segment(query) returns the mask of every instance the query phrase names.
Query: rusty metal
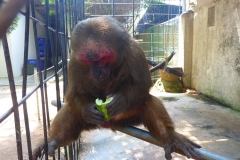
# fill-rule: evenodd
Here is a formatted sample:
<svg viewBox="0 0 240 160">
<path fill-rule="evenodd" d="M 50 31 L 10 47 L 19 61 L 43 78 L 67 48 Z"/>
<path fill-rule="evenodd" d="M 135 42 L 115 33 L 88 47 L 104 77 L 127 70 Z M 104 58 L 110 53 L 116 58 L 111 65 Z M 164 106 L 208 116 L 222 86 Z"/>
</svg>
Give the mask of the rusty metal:
<svg viewBox="0 0 240 160">
<path fill-rule="evenodd" d="M 43 117 L 44 134 L 45 149 L 47 150 L 47 136 L 46 125 L 45 108 L 44 94 L 43 87 L 43 82 L 42 73 L 39 71 L 41 70 L 40 63 L 40 58 L 38 45 L 37 32 L 36 22 L 35 21 L 31 21 L 33 22 L 33 27 L 35 43 L 37 58 L 39 78 L 41 99 L 43 115 L 42 117 Z M 34 0 L 31 0 L 31 9 L 33 18 L 35 18 L 35 7 Z M 45 155 L 46 159 L 48 159 L 48 155 Z"/>
<path fill-rule="evenodd" d="M 56 77 L 55 75 L 56 87 L 56 92 L 57 106 L 57 110 L 59 110 L 61 106 L 60 105 L 60 98 L 59 79 L 57 75 L 56 75 L 58 68 L 58 61 L 59 45 L 60 47 L 59 42 L 59 36 L 57 33 L 55 36 L 55 49 L 53 53 L 54 59 L 54 70 Z M 59 20 L 59 16 L 58 1 L 55 1 L 55 22 L 58 22 Z M 56 25 L 56 31 L 58 34 L 59 30 L 59 25 Z"/>
<path fill-rule="evenodd" d="M 12 66 L 9 49 L 7 40 L 6 33 L 2 38 L 2 42 L 4 53 L 7 70 L 9 82 L 11 93 L 12 101 L 13 105 L 13 109 L 15 122 L 15 130 L 16 140 L 17 150 L 18 158 L 19 160 L 23 160 L 22 149 L 21 131 L 20 124 L 19 113 L 18 109 L 18 105 L 16 91 L 13 74 Z"/>
<path fill-rule="evenodd" d="M 26 95 L 27 87 L 27 64 L 28 56 L 29 38 L 29 20 L 30 10 L 29 3 L 27 3 L 26 6 L 25 26 L 25 33 L 24 50 L 24 58 L 23 75 L 22 92 L 22 98 Z M 25 100 L 23 103 L 24 123 L 25 122 L 26 135 L 28 150 L 28 155 L 29 159 L 32 159 L 32 152 L 31 141 L 29 125 L 28 113 L 27 108 L 27 104 Z"/>
<path fill-rule="evenodd" d="M 44 79 L 48 78 L 47 77 L 47 72 L 46 72 L 48 65 L 48 61 L 49 55 L 48 57 L 49 52 L 48 47 L 49 49 L 49 29 L 48 31 L 49 23 L 49 1 L 47 0 L 45 0 L 46 11 L 45 12 L 45 22 L 46 20 L 45 25 L 45 44 L 44 48 L 45 46 L 44 62 L 44 66 L 41 66 L 41 68 L 44 67 Z M 49 128 L 50 126 L 49 109 L 48 102 L 48 98 L 47 85 L 45 82 L 44 87 L 45 103 L 45 108 L 46 120 L 47 124 L 46 128 Z M 45 132 L 44 133 L 45 135 Z"/>
<path fill-rule="evenodd" d="M 60 37 L 62 55 L 62 60 L 63 76 L 63 81 L 66 83 L 63 83 L 63 92 L 65 95 L 67 88 L 67 55 L 64 53 L 67 53 L 67 31 L 65 27 L 67 26 L 65 26 L 66 22 L 65 24 L 65 19 L 66 17 L 64 15 L 65 12 L 64 7 L 63 0 L 61 0 L 59 1 L 60 5 L 60 17 L 61 21 L 60 22 L 60 29 L 62 33 L 63 31 L 64 35 L 61 35 Z M 59 97 L 60 99 L 60 94 Z M 65 35 L 65 38 L 64 36 Z"/>
</svg>

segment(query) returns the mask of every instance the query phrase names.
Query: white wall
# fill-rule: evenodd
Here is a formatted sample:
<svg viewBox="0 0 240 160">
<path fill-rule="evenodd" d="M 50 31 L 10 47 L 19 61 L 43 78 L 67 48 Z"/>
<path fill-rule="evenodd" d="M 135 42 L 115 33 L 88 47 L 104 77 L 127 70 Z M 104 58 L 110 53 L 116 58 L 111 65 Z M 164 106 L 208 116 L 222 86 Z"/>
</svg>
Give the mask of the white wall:
<svg viewBox="0 0 240 160">
<path fill-rule="evenodd" d="M 34 36 L 32 21 L 30 19 L 30 25 L 29 40 L 29 48 L 28 59 L 36 59 L 37 56 L 36 55 L 35 41 Z M 45 36 L 45 27 L 38 25 L 37 26 L 38 38 L 45 38 L 46 34 Z M 37 19 L 44 23 L 45 23 L 45 20 L 43 16 L 42 16 L 37 12 L 35 12 L 36 16 Z"/>
<path fill-rule="evenodd" d="M 3 49 L 2 43 L 0 38 L 0 77 L 7 77 L 7 73 L 5 61 Z"/>
<path fill-rule="evenodd" d="M 202 93 L 236 110 L 240 110 L 240 1 L 238 0 L 197 0 L 196 6 L 194 10 L 194 23 L 193 40 L 192 83 L 192 87 L 195 88 Z M 215 26 L 208 26 L 208 8 L 215 6 Z"/>
<path fill-rule="evenodd" d="M 22 75 L 22 71 L 24 54 L 24 48 L 25 28 L 25 17 L 20 14 L 18 14 L 19 19 L 18 23 L 18 27 L 10 34 L 8 34 L 7 39 L 8 37 L 8 42 L 10 53 L 14 77 L 17 77 Z M 34 38 L 33 27 L 32 22 L 30 19 L 30 23 L 29 42 L 29 48 L 28 59 L 36 59 L 35 39 Z M 7 77 L 7 73 L 5 61 L 4 54 L 2 47 L 2 43 L 0 41 L 0 78 L 3 77 Z M 41 26 L 37 25 L 38 37 L 44 38 L 45 36 L 45 28 Z M 43 17 L 37 12 L 36 13 L 36 18 L 43 22 L 44 23 L 45 21 Z"/>
<path fill-rule="evenodd" d="M 25 31 L 24 33 L 25 27 L 25 17 L 19 14 L 18 17 L 19 15 L 18 27 L 13 31 L 12 32 L 9 36 L 11 37 L 11 40 L 8 41 L 9 47 L 10 49 L 11 47 L 11 58 L 13 71 L 14 77 L 16 77 L 22 75 L 23 60 L 24 54 L 24 43 Z"/>
</svg>

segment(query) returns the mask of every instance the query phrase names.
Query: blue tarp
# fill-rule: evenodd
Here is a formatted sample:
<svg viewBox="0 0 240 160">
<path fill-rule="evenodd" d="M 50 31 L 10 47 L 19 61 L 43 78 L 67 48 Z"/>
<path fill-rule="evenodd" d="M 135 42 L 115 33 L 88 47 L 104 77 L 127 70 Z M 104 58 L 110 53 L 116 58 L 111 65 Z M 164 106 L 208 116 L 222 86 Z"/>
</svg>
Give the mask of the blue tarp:
<svg viewBox="0 0 240 160">
<path fill-rule="evenodd" d="M 138 24 L 135 30 L 135 31 L 140 33 L 149 28 L 157 24 L 165 22 L 173 18 L 174 18 L 182 13 L 182 6 L 173 5 L 165 4 L 151 4 L 147 10 L 146 11 L 146 12 L 141 19 Z"/>
</svg>

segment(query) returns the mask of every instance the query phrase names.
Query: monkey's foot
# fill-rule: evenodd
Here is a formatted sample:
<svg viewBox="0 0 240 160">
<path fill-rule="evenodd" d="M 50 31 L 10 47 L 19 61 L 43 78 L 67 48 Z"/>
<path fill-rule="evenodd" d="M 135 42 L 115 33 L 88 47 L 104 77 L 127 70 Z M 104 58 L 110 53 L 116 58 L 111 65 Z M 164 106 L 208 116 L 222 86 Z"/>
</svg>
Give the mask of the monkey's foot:
<svg viewBox="0 0 240 160">
<path fill-rule="evenodd" d="M 48 143 L 48 155 L 50 156 L 54 156 L 55 155 L 55 151 L 58 147 L 57 142 L 54 140 Z"/>
<path fill-rule="evenodd" d="M 44 143 L 43 143 L 40 145 L 33 151 L 32 156 L 33 160 L 37 160 L 38 157 L 40 157 L 41 153 L 44 148 Z"/>
<path fill-rule="evenodd" d="M 195 143 L 188 139 L 184 136 L 175 132 L 173 137 L 165 143 L 164 147 L 165 153 L 165 157 L 167 160 L 171 160 L 172 158 L 171 154 L 172 152 L 176 152 L 184 154 L 187 158 L 200 159 L 201 159 L 201 156 L 193 149 L 196 148 L 201 148 L 201 146 Z"/>
</svg>

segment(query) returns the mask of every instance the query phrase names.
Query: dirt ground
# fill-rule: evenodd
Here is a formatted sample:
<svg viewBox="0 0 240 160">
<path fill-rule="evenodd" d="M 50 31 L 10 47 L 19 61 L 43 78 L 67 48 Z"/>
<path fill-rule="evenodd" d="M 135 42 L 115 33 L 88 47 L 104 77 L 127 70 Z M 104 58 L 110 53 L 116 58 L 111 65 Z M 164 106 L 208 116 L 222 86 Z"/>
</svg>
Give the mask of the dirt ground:
<svg viewBox="0 0 240 160">
<path fill-rule="evenodd" d="M 203 149 L 234 159 L 240 159 L 240 154 L 239 150 L 240 146 L 240 113 L 225 107 L 200 95 L 191 95 L 186 93 L 182 94 L 173 94 L 160 92 L 156 89 L 152 89 L 152 94 L 162 99 L 164 104 L 175 123 L 177 131 L 187 136 L 194 141 L 200 144 Z M 119 132 L 114 133 L 105 129 L 88 132 L 84 132 L 82 135 L 82 145 L 81 152 L 79 155 L 81 160 L 99 160 L 122 159 L 131 160 L 135 159 L 148 160 L 164 159 L 164 153 L 161 148 L 143 141 Z M 14 120 L 13 114 L 0 124 L 0 141 L 1 145 L 0 150 L 0 160 L 17 160 Z M 36 146 L 43 137 L 42 126 L 42 118 L 39 122 L 37 111 L 36 95 L 34 95 L 29 98 L 27 102 L 29 117 L 29 121 L 31 133 L 31 137 L 32 149 Z M 5 86 L 0 86 L 0 97 L 1 105 L 0 109 L 2 114 L 12 106 L 9 89 Z M 50 104 L 50 101 L 56 99 L 55 83 L 53 81 L 48 84 L 50 116 L 51 119 L 55 116 L 57 108 Z M 21 130 L 23 146 L 24 159 L 28 159 L 27 145 L 26 141 L 24 119 L 21 105 L 19 108 L 21 123 Z M 178 154 L 174 154 L 172 159 L 186 159 L 186 158 Z M 21 97 L 21 86 L 17 86 L 18 99 Z M 30 91 L 33 86 L 29 86 L 27 91 Z M 41 111 L 41 103 L 40 106 L 40 113 Z"/>
</svg>

